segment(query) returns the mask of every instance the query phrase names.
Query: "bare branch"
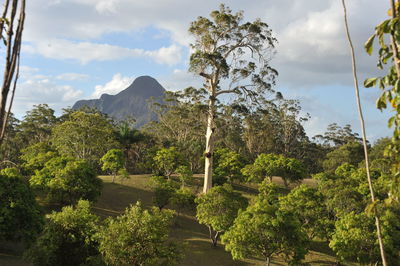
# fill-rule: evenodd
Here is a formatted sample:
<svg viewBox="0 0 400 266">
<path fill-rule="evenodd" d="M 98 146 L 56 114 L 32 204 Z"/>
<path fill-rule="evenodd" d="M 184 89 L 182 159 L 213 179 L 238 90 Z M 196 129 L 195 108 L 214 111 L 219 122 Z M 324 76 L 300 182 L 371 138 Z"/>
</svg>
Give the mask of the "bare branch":
<svg viewBox="0 0 400 266">
<path fill-rule="evenodd" d="M 354 82 L 357 105 L 362 132 L 363 146 L 364 147 L 365 163 L 366 170 L 368 183 L 371 197 L 371 200 L 374 205 L 375 201 L 375 196 L 370 173 L 369 162 L 368 149 L 367 145 L 365 124 L 363 114 L 360 98 L 358 81 L 356 64 L 355 55 L 354 49 L 349 30 L 345 0 L 342 0 L 342 2 L 344 13 L 344 21 L 346 33 L 350 48 L 351 54 L 352 63 L 352 67 Z M 383 266 L 387 266 L 387 263 L 381 231 L 380 221 L 375 208 L 374 207 L 374 212 L 378 239 L 379 243 L 382 261 Z"/>
</svg>

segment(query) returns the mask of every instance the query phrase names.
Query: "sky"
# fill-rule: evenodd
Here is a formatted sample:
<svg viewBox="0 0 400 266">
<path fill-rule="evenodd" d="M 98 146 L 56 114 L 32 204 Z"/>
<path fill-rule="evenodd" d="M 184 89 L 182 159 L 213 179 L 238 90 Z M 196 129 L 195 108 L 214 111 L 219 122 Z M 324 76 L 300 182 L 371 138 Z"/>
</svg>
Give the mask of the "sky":
<svg viewBox="0 0 400 266">
<path fill-rule="evenodd" d="M 220 2 L 212 0 L 192 1 L 180 0 L 27 0 L 26 18 L 21 63 L 21 74 L 12 111 L 20 118 L 35 104 L 47 103 L 60 115 L 61 109 L 73 105 L 77 100 L 97 98 L 104 93 L 115 94 L 124 89 L 138 76 L 149 75 L 155 78 L 168 90 L 179 90 L 191 86 L 201 86 L 201 80 L 187 71 L 190 52 L 189 45 L 193 38 L 187 32 L 190 22 L 201 16 L 208 16 L 212 10 L 218 9 Z M 304 124 L 309 137 L 325 132 L 327 125 L 334 122 L 340 125 L 351 124 L 355 131 L 360 132 L 351 68 L 350 54 L 344 30 L 343 13 L 340 0 L 227 0 L 223 2 L 234 11 L 244 10 L 244 20 L 251 21 L 259 18 L 269 25 L 278 41 L 276 53 L 270 64 L 280 72 L 275 90 L 281 91 L 286 98 L 300 99 L 304 113 L 310 113 L 311 119 Z M 376 69 L 376 55 L 368 56 L 363 49 L 363 44 L 373 32 L 376 25 L 386 18 L 389 1 L 363 0 L 347 0 L 350 29 L 355 46 L 360 80 L 362 102 L 366 118 L 367 137 L 371 140 L 390 135 L 392 131 L 386 127 L 390 112 L 382 113 L 375 108 L 375 101 L 380 93 L 378 88 L 364 88 L 361 83 L 365 78 L 385 74 Z"/>
</svg>

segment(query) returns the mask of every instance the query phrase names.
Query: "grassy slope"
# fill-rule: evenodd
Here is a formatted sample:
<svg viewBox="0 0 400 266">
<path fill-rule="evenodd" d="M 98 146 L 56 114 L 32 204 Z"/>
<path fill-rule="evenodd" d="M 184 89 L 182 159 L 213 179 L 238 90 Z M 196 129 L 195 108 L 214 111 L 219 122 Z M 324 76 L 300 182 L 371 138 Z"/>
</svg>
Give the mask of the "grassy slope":
<svg viewBox="0 0 400 266">
<path fill-rule="evenodd" d="M 215 265 L 264 265 L 263 261 L 257 258 L 241 261 L 233 261 L 230 254 L 224 250 L 223 246 L 220 243 L 217 248 L 212 248 L 208 236 L 208 230 L 205 226 L 197 224 L 194 213 L 187 212 L 180 215 L 176 220 L 171 232 L 172 237 L 185 245 L 185 257 L 181 265 L 204 265 L 208 266 Z M 143 175 L 136 175 L 123 182 L 111 183 L 111 177 L 106 176 L 102 176 L 104 183 L 104 188 L 101 196 L 93 208 L 94 212 L 102 217 L 113 216 L 117 215 L 123 212 L 125 208 L 139 200 L 142 202 L 143 206 L 148 207 L 152 206 L 152 200 L 153 194 L 148 184 L 149 176 Z M 306 257 L 307 261 L 314 265 L 333 265 L 335 259 L 332 255 L 326 243 L 320 243 L 314 242 L 312 246 L 312 250 Z M 21 252 L 21 247 L 5 246 L 0 243 L 0 265 L 30 265 L 23 263 L 20 256 Z M 247 197 L 253 196 L 256 191 L 254 187 L 240 186 L 235 187 Z M 286 265 L 281 258 L 274 258 L 271 265 Z M 196 183 L 193 187 L 194 190 L 199 190 L 201 186 L 201 179 L 197 178 Z M 312 181 L 306 179 L 306 183 L 312 184 Z M 279 179 L 274 179 L 275 182 L 281 183 Z"/>
<path fill-rule="evenodd" d="M 218 248 L 212 248 L 208 235 L 208 229 L 204 226 L 197 223 L 195 218 L 195 214 L 186 212 L 178 217 L 172 229 L 172 236 L 179 241 L 186 244 L 185 257 L 182 265 L 264 265 L 262 260 L 255 258 L 250 260 L 238 261 L 233 261 L 230 254 L 224 250 L 223 246 L 219 244 Z M 101 216 L 116 215 L 124 210 L 130 204 L 135 203 L 138 199 L 142 202 L 144 206 L 151 206 L 153 194 L 148 184 L 148 176 L 142 175 L 135 175 L 129 180 L 123 182 L 125 183 L 112 184 L 110 177 L 103 176 L 104 186 L 104 190 L 102 195 L 94 207 L 94 211 Z M 326 243 L 313 243 L 313 248 L 318 251 L 311 251 L 306 260 L 313 265 L 332 265 L 335 260 L 330 251 Z M 253 196 L 256 191 L 254 187 L 240 186 L 235 187 L 247 197 Z M 274 265 L 285 265 L 282 259 L 276 258 L 272 261 Z M 195 191 L 201 189 L 200 185 L 201 181 L 198 177 L 193 188 Z M 281 183 L 280 179 L 275 179 L 274 182 Z M 312 184 L 312 181 L 307 180 L 304 182 Z"/>
</svg>

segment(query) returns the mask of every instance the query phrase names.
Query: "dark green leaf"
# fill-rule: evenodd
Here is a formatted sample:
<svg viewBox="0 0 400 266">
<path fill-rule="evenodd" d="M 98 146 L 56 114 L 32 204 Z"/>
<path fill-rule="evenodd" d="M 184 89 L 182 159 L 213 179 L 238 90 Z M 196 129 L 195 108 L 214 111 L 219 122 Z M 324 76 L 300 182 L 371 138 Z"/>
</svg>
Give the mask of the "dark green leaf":
<svg viewBox="0 0 400 266">
<path fill-rule="evenodd" d="M 375 86 L 378 79 L 379 78 L 369 78 L 368 80 L 367 78 L 364 82 L 364 86 L 367 88 Z"/>
</svg>

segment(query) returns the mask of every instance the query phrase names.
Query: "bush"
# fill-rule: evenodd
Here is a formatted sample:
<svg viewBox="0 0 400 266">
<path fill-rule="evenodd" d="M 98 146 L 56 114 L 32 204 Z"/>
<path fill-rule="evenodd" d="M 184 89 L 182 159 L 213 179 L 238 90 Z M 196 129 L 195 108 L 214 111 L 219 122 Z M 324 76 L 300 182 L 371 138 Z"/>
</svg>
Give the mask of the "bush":
<svg viewBox="0 0 400 266">
<path fill-rule="evenodd" d="M 169 227 L 172 221 L 173 215 L 173 211 L 161 211 L 155 208 L 149 211 L 142 208 L 140 202 L 127 208 L 123 215 L 113 218 L 109 218 L 99 234 L 100 238 L 100 250 L 106 263 L 110 265 L 177 265 L 181 257 L 181 253 L 176 244 L 168 240 L 169 231 Z"/>
<path fill-rule="evenodd" d="M 48 220 L 41 235 L 30 249 L 26 252 L 25 257 L 35 265 L 45 266 L 60 265 L 58 266 L 81 265 L 88 265 L 93 261 L 98 261 L 99 252 L 98 251 L 98 242 L 96 238 L 98 231 L 98 224 L 99 218 L 90 212 L 90 205 L 88 201 L 80 200 L 75 207 L 69 206 L 62 208 L 62 212 L 54 212 L 47 216 Z"/>
<path fill-rule="evenodd" d="M 177 207 L 178 214 L 183 210 L 191 210 L 195 209 L 195 200 L 196 196 L 195 195 L 190 189 L 186 188 L 180 188 L 174 193 L 172 198 L 171 201 L 173 205 Z"/>
<path fill-rule="evenodd" d="M 36 171 L 35 175 L 30 178 L 30 184 L 34 187 L 41 189 L 46 192 L 49 200 L 59 202 L 63 204 L 74 204 L 80 199 L 84 199 L 92 201 L 96 200 L 100 196 L 102 185 L 101 179 L 97 178 L 96 172 L 94 170 L 85 160 L 76 160 L 64 157 L 54 157 L 44 164 L 46 165 L 40 171 Z"/>
<path fill-rule="evenodd" d="M 158 176 L 151 178 L 151 181 L 154 192 L 154 196 L 153 201 L 156 206 L 161 210 L 162 209 L 167 205 L 169 204 L 174 195 L 176 190 L 177 190 L 177 185 L 171 180 L 166 180 L 164 177 Z"/>
<path fill-rule="evenodd" d="M 32 241 L 41 230 L 43 225 L 44 220 L 40 208 L 35 200 L 34 194 L 15 168 L 8 168 L 0 171 L 0 240 L 23 240 L 27 242 Z"/>
</svg>

